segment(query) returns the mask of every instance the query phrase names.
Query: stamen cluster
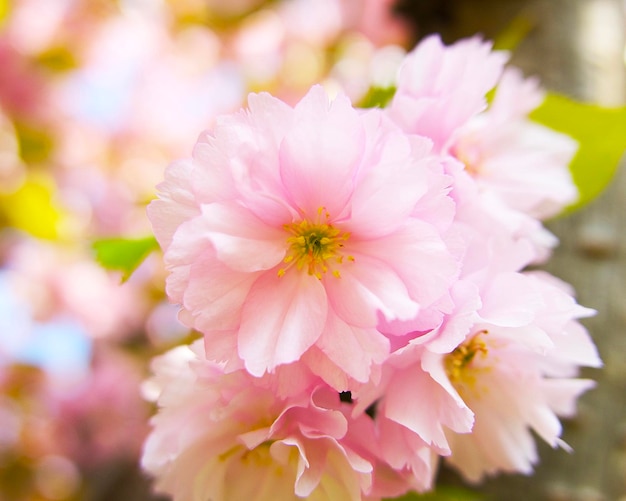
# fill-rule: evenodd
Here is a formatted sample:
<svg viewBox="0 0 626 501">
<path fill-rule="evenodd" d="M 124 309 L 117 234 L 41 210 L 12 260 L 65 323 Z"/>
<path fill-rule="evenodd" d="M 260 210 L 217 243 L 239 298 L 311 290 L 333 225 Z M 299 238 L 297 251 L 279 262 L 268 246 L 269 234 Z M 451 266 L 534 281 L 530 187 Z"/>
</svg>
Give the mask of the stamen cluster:
<svg viewBox="0 0 626 501">
<path fill-rule="evenodd" d="M 343 245 L 349 238 L 351 234 L 342 231 L 328 222 L 330 217 L 323 208 L 319 208 L 318 213 L 318 220 L 314 222 L 304 219 L 297 223 L 284 224 L 284 229 L 291 235 L 287 239 L 288 249 L 286 257 L 283 261 L 288 266 L 279 269 L 278 275 L 283 276 L 289 266 L 295 265 L 298 270 L 306 269 L 307 273 L 321 280 L 324 274 L 332 268 L 331 272 L 336 278 L 340 278 L 340 272 L 336 265 L 342 264 L 344 256 L 342 252 Z M 320 222 L 324 213 L 326 221 Z M 354 260 L 353 256 L 348 256 L 349 260 Z"/>
</svg>

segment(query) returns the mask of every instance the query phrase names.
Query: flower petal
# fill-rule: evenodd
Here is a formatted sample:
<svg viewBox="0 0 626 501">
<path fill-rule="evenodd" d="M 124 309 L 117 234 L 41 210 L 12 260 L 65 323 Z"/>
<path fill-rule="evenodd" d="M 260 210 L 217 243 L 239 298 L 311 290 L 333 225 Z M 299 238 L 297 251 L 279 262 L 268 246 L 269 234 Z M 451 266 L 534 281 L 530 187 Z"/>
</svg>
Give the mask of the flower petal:
<svg viewBox="0 0 626 501">
<path fill-rule="evenodd" d="M 395 132 L 388 134 L 376 152 L 378 158 L 368 159 L 369 168 L 362 173 L 351 200 L 351 216 L 349 226 L 350 231 L 362 238 L 372 238 L 393 232 L 413 211 L 417 203 L 429 188 L 429 172 L 422 160 L 415 160 L 411 155 L 411 144 L 405 135 Z"/>
<path fill-rule="evenodd" d="M 267 225 L 248 210 L 234 203 L 216 203 L 202 206 L 202 218 L 205 224 L 207 238 L 212 242 L 218 258 L 234 270 L 250 272 L 269 269 L 278 264 L 285 256 L 287 235 L 284 231 Z"/>
<path fill-rule="evenodd" d="M 194 317 L 194 328 L 204 333 L 212 330 L 231 329 L 238 327 L 241 309 L 252 285 L 258 276 L 258 273 L 243 273 L 231 269 L 215 258 L 214 252 L 208 250 L 203 257 L 197 259 L 190 268 L 188 285 L 184 293 L 183 302 L 183 307 L 192 312 Z"/>
<path fill-rule="evenodd" d="M 351 377 L 360 382 L 367 382 L 370 375 L 370 368 L 372 364 L 381 364 L 389 354 L 389 340 L 374 328 L 360 328 L 346 323 L 333 314 L 329 314 L 325 328 L 322 335 L 316 344 L 331 360 Z"/>
<path fill-rule="evenodd" d="M 347 98 L 340 96 L 329 104 L 328 97 L 321 87 L 317 86 L 312 88 L 295 109 L 295 119 L 292 130 L 287 133 L 280 147 L 280 172 L 283 183 L 294 205 L 310 217 L 315 216 L 320 208 L 324 207 L 331 217 L 335 217 L 342 212 L 348 201 L 353 189 L 353 178 L 361 160 L 365 137 L 361 120 Z"/>
<path fill-rule="evenodd" d="M 470 432 L 473 422 L 473 413 L 463 402 L 447 379 L 439 357 L 432 357 L 426 362 L 427 370 L 422 369 L 417 363 L 396 372 L 393 376 L 384 400 L 384 413 L 386 417 L 406 427 L 419 435 L 421 439 L 435 448 L 441 454 L 448 452 L 448 443 L 445 436 L 443 425 L 458 432 Z M 425 359 L 429 354 L 425 351 L 423 355 Z"/>
<path fill-rule="evenodd" d="M 153 231 L 159 243 L 164 250 L 168 248 L 178 227 L 185 221 L 197 216 L 200 212 L 199 207 L 193 196 L 190 178 L 192 167 L 192 161 L 180 161 L 172 164 L 166 168 L 164 181 L 158 185 L 159 198 L 151 202 L 147 209 L 148 217 L 152 224 Z"/>
<path fill-rule="evenodd" d="M 458 275 L 460 265 L 448 250 L 446 245 L 436 230 L 428 224 L 415 219 L 396 232 L 381 239 L 358 242 L 354 251 L 385 263 L 392 268 L 405 284 L 411 297 L 422 307 L 428 306 L 444 296 Z"/>
<path fill-rule="evenodd" d="M 253 286 L 243 308 L 239 337 L 239 354 L 244 361 L 249 372 L 256 376 L 261 376 L 265 371 L 270 371 L 278 365 L 296 361 L 321 335 L 326 319 L 328 304 L 324 288 L 318 280 L 308 274 L 292 271 L 279 278 L 273 271 L 262 275 Z"/>
<path fill-rule="evenodd" d="M 341 279 L 334 276 L 325 277 L 324 282 L 334 311 L 345 321 L 353 325 L 363 327 L 375 327 L 378 321 L 378 312 L 382 313 L 387 319 L 406 319 L 411 318 L 417 314 L 419 307 L 416 302 L 412 300 L 406 286 L 396 272 L 387 262 L 364 255 L 355 253 L 354 262 L 347 261 L 340 267 Z"/>
</svg>

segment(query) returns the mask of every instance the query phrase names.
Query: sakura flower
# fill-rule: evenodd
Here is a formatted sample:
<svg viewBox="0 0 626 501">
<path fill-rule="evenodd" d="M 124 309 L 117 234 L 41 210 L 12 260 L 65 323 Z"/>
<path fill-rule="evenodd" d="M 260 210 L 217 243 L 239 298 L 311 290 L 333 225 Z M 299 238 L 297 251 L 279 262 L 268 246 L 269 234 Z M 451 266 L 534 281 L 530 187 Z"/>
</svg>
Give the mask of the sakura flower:
<svg viewBox="0 0 626 501">
<path fill-rule="evenodd" d="M 575 412 L 575 403 L 580 394 L 594 386 L 592 381 L 576 378 L 580 366 L 599 367 L 601 363 L 593 343 L 578 319 L 594 312 L 578 305 L 568 291 L 551 276 L 541 273 L 526 274 L 506 272 L 497 272 L 483 278 L 481 289 L 483 304 L 478 313 L 481 318 L 471 329 L 465 341 L 452 352 L 444 356 L 445 369 L 451 383 L 475 415 L 475 423 L 471 435 L 460 435 L 445 431 L 453 454 L 445 459 L 472 482 L 500 471 L 530 474 L 538 458 L 532 430 L 553 447 L 569 447 L 560 439 L 561 427 L 558 417 L 571 417 Z"/>
<path fill-rule="evenodd" d="M 408 137 L 388 121 L 378 109 L 358 113 L 342 95 L 330 102 L 322 87 L 315 87 L 293 108 L 265 94 L 249 96 L 249 110 L 219 119 L 214 131 L 201 136 L 190 162 L 169 167 L 158 199 L 147 208 L 156 236 L 163 245 L 166 268 L 170 271 L 166 288 L 171 300 L 182 305 L 181 320 L 204 334 L 208 357 L 221 352 L 220 360 L 242 358 L 247 370 L 256 377 L 299 359 L 310 349 L 315 349 L 354 380 L 367 381 L 372 364 L 382 363 L 389 351 L 389 340 L 376 329 L 380 320 L 408 320 L 438 308 L 458 274 L 458 264 L 440 235 L 449 225 L 455 206 L 448 195 L 449 181 L 436 157 L 430 155 L 431 144 L 426 138 Z"/>
<path fill-rule="evenodd" d="M 431 472 L 430 454 L 448 455 L 450 450 L 445 431 L 450 428 L 458 433 L 467 433 L 472 430 L 473 414 L 449 382 L 440 356 L 414 343 L 410 344 L 391 355 L 383 367 L 381 383 L 365 385 L 356 392 L 357 404 L 355 413 L 373 405 L 376 411 L 376 425 L 381 438 L 383 458 L 395 469 L 409 468 L 417 478 L 429 477 L 423 472 Z M 428 488 L 430 484 L 424 483 L 419 491 Z"/>
<path fill-rule="evenodd" d="M 476 286 L 468 282 L 457 281 L 452 288 L 451 295 L 454 309 L 442 317 L 441 322 L 436 328 L 425 331 L 416 331 L 416 322 L 394 322 L 381 325 L 384 332 L 392 331 L 390 335 L 393 352 L 380 368 L 380 377 L 356 389 L 354 417 L 365 411 L 372 415 L 377 438 L 380 443 L 379 457 L 396 472 L 410 472 L 413 490 L 420 491 L 429 490 L 435 471 L 436 457 L 451 454 L 445 431 L 453 430 L 458 433 L 469 433 L 473 424 L 473 414 L 456 390 L 450 383 L 446 373 L 442 354 L 451 352 L 461 343 L 478 317 L 476 313 L 481 304 Z M 399 335 L 405 328 L 405 335 Z"/>
<path fill-rule="evenodd" d="M 421 492 L 431 489 L 438 458 L 434 451 L 424 443 L 410 436 L 405 440 L 388 428 L 377 419 L 378 410 L 376 404 L 366 407 L 354 398 L 351 391 L 342 391 L 337 399 L 337 393 L 325 388 L 318 391 L 316 395 L 316 402 L 326 408 L 341 411 L 348 423 L 347 432 L 340 442 L 344 446 L 357 453 L 372 465 L 372 485 L 366 499 L 388 498 L 401 495 L 410 490 Z M 411 457 L 410 462 L 394 461 L 388 450 L 402 448 L 407 456 Z M 391 457 L 392 461 L 387 461 L 387 456 Z"/>
<path fill-rule="evenodd" d="M 494 195 L 507 206 L 536 218 L 543 219 L 554 215 L 577 199 L 577 192 L 568 168 L 578 144 L 570 137 L 528 120 L 527 115 L 543 101 L 543 93 L 534 79 L 524 79 L 518 69 L 510 68 L 503 73 L 493 102 L 487 111 L 473 117 L 461 131 L 450 151 L 465 164 L 465 168 L 475 180 L 481 192 L 488 192 Z"/>
<path fill-rule="evenodd" d="M 492 241 L 524 241 L 532 247 L 532 254 L 524 264 L 544 262 L 558 243 L 558 239 L 534 217 L 512 207 L 495 192 L 488 190 L 483 190 L 466 170 L 454 172 L 454 187 L 451 193 L 456 202 L 457 208 L 453 230 L 464 242 L 465 261 L 464 268 L 468 268 L 468 264 L 482 261 L 482 266 L 486 266 L 491 258 L 485 254 L 486 243 Z"/>
<path fill-rule="evenodd" d="M 540 221 L 557 213 L 576 199 L 577 193 L 567 167 L 576 149 L 576 143 L 570 138 L 528 120 L 528 113 L 541 103 L 543 96 L 534 79 L 525 80 L 517 69 L 503 69 L 507 59 L 506 53 L 491 50 L 491 44 L 477 38 L 465 39 L 447 47 L 434 35 L 425 39 L 407 56 L 398 73 L 396 93 L 387 111 L 390 117 L 406 131 L 426 136 L 433 140 L 435 150 L 451 156 L 445 160 L 447 173 L 454 177 L 453 197 L 457 203 L 455 224 L 463 226 L 467 241 L 467 252 L 481 252 L 481 241 L 492 238 L 528 239 L 535 248 L 534 262 L 544 261 L 557 242 L 555 237 L 543 227 Z M 487 110 L 486 95 L 498 83 L 498 88 L 493 102 Z"/>
<path fill-rule="evenodd" d="M 496 85 L 507 59 L 506 53 L 491 50 L 491 43 L 482 41 L 477 37 L 461 40 L 450 46 L 445 47 L 438 35 L 431 35 L 419 43 L 413 51 L 408 54 L 398 73 L 397 91 L 389 107 L 390 116 L 407 132 L 423 135 L 433 139 L 436 151 L 445 151 L 459 129 L 471 118 L 486 108 L 485 94 Z"/>
<path fill-rule="evenodd" d="M 322 500 L 346 499 L 357 500 L 371 489 L 371 464 L 349 448 L 340 443 L 347 430 L 347 421 L 341 411 L 323 406 L 329 392 L 316 384 L 289 397 L 280 398 L 275 386 L 276 375 L 267 375 L 263 378 L 253 378 L 245 370 L 225 374 L 221 366 L 206 360 L 201 345 L 197 343 L 192 348 L 180 346 L 155 361 L 155 382 L 161 391 L 158 399 L 160 410 L 152 420 L 153 430 L 146 443 L 142 460 L 142 466 L 156 477 L 156 490 L 173 495 L 174 501 L 209 499 L 216 501 L 248 499 L 252 500 L 297 499 L 303 497 Z M 335 402 L 339 404 L 339 396 L 334 392 Z"/>
</svg>

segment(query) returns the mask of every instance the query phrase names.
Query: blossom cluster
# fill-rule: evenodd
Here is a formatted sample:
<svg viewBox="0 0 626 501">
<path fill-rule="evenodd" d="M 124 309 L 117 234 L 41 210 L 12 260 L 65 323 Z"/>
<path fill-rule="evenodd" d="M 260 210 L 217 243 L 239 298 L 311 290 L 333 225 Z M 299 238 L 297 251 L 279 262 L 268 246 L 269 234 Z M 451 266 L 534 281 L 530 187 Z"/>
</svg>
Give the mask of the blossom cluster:
<svg viewBox="0 0 626 501">
<path fill-rule="evenodd" d="M 104 499 L 127 498 L 128 484 L 138 483 L 137 497 L 152 497 L 135 466 L 146 434 L 150 405 L 142 399 L 140 388 L 150 357 L 184 340 L 190 331 L 176 320 L 176 308 L 165 299 L 162 261 L 153 252 L 121 286 L 119 273 L 97 264 L 91 243 L 109 240 L 134 240 L 151 234 L 145 211 L 167 159 L 181 156 L 191 148 L 200 129 L 211 124 L 215 115 L 238 110 L 250 90 L 266 89 L 290 103 L 299 100 L 313 82 L 344 88 L 357 100 L 372 82 L 384 82 L 387 68 L 402 55 L 412 33 L 410 24 L 392 13 L 390 0 L 204 0 L 122 0 L 113 2 L 88 0 L 0 0 L 0 327 L 0 500 L 72 500 L 86 492 Z"/>
<path fill-rule="evenodd" d="M 594 313 L 576 302 L 570 287 L 547 273 L 527 269 L 546 260 L 557 241 L 541 222 L 575 201 L 577 192 L 567 169 L 578 145 L 568 137 L 532 122 L 527 115 L 543 101 L 537 81 L 506 65 L 508 56 L 475 36 L 446 47 L 437 36 L 428 37 L 406 56 L 397 74 L 395 95 L 385 108 L 358 109 L 345 94 L 332 95 L 316 85 L 293 107 L 266 93 L 249 95 L 247 109 L 217 118 L 213 128 L 201 134 L 190 158 L 171 163 L 147 212 L 165 257 L 169 301 L 180 306 L 179 321 L 203 335 L 194 345 L 178 347 L 155 360 L 151 386 L 157 389 L 158 408 L 142 457 L 143 467 L 156 477 L 156 490 L 170 494 L 175 501 L 259 499 L 377 499 L 431 489 L 439 461 L 446 461 L 471 482 L 499 472 L 530 472 L 538 459 L 533 432 L 554 447 L 569 448 L 561 438 L 560 418 L 574 415 L 576 399 L 594 383 L 578 377 L 579 368 L 601 366 L 595 346 L 579 320 Z"/>
</svg>

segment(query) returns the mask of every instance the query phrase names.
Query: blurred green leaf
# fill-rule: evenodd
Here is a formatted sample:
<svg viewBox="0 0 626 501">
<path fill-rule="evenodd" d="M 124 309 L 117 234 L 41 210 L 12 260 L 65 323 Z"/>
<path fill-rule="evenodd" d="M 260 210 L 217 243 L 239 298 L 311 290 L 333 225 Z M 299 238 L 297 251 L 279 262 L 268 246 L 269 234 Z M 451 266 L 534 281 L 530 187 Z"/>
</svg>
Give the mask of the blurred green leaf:
<svg viewBox="0 0 626 501">
<path fill-rule="evenodd" d="M 435 491 L 423 494 L 409 493 L 403 496 L 394 499 L 393 501 L 485 501 L 485 497 L 481 494 L 465 488 L 446 486 L 438 486 Z"/>
<path fill-rule="evenodd" d="M 371 87 L 358 105 L 360 108 L 372 108 L 377 107 L 384 108 L 393 97 L 396 91 L 396 87 Z"/>
<path fill-rule="evenodd" d="M 123 271 L 122 281 L 126 281 L 134 271 L 152 251 L 158 248 L 158 244 L 156 240 L 153 236 L 143 238 L 137 239 L 115 238 L 110 238 L 98 240 L 93 242 L 92 247 L 96 254 L 96 260 L 105 268 L 109 270 Z"/>
<path fill-rule="evenodd" d="M 495 39 L 493 49 L 496 50 L 503 50 L 512 51 L 516 49 L 519 45 L 527 36 L 537 24 L 537 20 L 527 12 L 523 12 L 514 18 L 498 35 Z"/>
<path fill-rule="evenodd" d="M 626 107 L 609 108 L 578 102 L 561 95 L 549 93 L 541 106 L 531 113 L 531 119 L 539 123 L 570 136 L 579 142 L 579 149 L 570 166 L 574 181 L 578 188 L 580 196 L 578 201 L 566 210 L 570 211 L 582 207 L 600 194 L 612 179 L 626 150 Z"/>
<path fill-rule="evenodd" d="M 32 164 L 44 163 L 50 156 L 53 149 L 53 140 L 49 133 L 39 127 L 24 123 L 17 123 L 14 124 L 19 146 L 20 157 L 27 163 Z"/>
</svg>

